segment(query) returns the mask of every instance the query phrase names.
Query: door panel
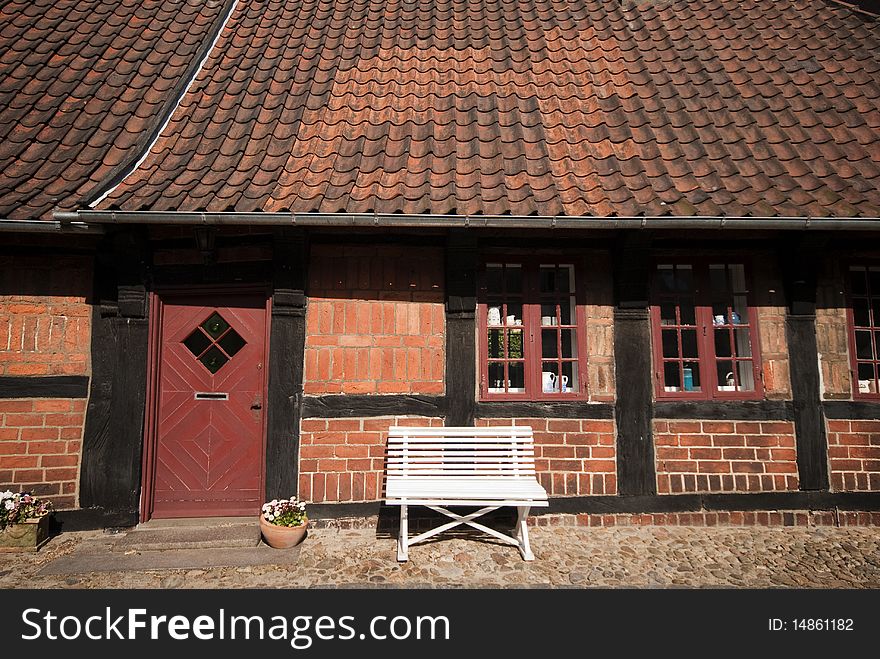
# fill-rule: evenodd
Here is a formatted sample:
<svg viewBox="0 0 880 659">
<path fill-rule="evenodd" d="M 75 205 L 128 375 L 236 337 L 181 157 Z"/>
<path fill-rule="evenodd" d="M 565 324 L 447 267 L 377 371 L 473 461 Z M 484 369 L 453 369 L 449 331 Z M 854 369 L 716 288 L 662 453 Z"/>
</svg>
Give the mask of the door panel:
<svg viewBox="0 0 880 659">
<path fill-rule="evenodd" d="M 258 294 L 165 296 L 162 300 L 162 308 L 157 405 L 155 464 L 152 509 L 152 517 L 224 516 L 257 514 L 263 498 L 265 355 L 266 351 L 266 297 Z"/>
</svg>

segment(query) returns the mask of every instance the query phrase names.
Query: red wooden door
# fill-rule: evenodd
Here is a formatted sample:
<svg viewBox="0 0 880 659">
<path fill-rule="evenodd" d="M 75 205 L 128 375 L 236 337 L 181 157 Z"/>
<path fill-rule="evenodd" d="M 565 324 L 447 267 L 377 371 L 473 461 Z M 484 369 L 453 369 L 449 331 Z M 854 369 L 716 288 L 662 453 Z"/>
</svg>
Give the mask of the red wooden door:
<svg viewBox="0 0 880 659">
<path fill-rule="evenodd" d="M 155 469 L 152 491 L 152 517 L 228 516 L 257 514 L 263 498 L 265 353 L 266 349 L 266 296 L 257 294 L 166 296 L 162 301 L 156 424 Z"/>
</svg>

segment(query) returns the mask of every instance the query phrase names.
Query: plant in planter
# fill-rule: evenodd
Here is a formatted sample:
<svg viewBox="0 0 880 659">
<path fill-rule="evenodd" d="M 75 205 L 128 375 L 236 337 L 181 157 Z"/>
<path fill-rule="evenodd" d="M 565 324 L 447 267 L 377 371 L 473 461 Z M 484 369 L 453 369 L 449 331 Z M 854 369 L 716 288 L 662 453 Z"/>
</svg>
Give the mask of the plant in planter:
<svg viewBox="0 0 880 659">
<path fill-rule="evenodd" d="M 51 502 L 40 499 L 27 492 L 14 493 L 8 490 L 0 493 L 0 552 L 25 551 L 36 551 L 48 538 L 49 515 L 53 511 Z"/>
<path fill-rule="evenodd" d="M 301 542 L 305 537 L 308 521 L 305 502 L 300 501 L 295 496 L 288 499 L 275 499 L 263 504 L 259 520 L 262 537 L 267 544 L 274 548 L 281 549 L 293 547 Z"/>
</svg>

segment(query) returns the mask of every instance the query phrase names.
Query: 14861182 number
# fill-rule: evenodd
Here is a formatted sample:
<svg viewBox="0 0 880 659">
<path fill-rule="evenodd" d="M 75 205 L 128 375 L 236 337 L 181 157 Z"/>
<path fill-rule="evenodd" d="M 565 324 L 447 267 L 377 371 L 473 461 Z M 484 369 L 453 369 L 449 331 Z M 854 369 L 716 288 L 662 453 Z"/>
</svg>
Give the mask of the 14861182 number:
<svg viewBox="0 0 880 659">
<path fill-rule="evenodd" d="M 845 618 L 840 618 L 836 619 L 832 618 L 817 619 L 803 618 L 797 618 L 791 620 L 793 630 L 806 631 L 853 631 L 854 627 L 853 619 Z"/>
</svg>

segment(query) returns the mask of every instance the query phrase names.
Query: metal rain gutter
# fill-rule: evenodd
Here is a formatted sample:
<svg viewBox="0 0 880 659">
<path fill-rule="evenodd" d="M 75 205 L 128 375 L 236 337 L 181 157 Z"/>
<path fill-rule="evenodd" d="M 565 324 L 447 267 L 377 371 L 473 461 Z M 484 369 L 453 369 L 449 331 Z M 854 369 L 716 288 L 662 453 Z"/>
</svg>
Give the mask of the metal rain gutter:
<svg viewBox="0 0 880 659">
<path fill-rule="evenodd" d="M 68 212 L 54 212 L 53 217 L 63 223 L 128 224 L 208 225 L 289 226 L 400 228 L 468 228 L 591 229 L 609 230 L 622 229 L 726 229 L 773 230 L 821 230 L 880 231 L 880 218 L 834 217 L 781 217 L 631 216 L 603 217 L 588 216 L 442 215 L 421 215 L 354 213 L 348 214 L 328 213 L 195 212 L 80 210 Z"/>
<path fill-rule="evenodd" d="M 90 226 L 80 220 L 57 220 L 52 221 L 44 220 L 20 220 L 0 219 L 0 232 L 39 233 L 81 233 L 86 234 L 99 233 L 103 233 L 104 230 L 102 226 Z"/>
</svg>

